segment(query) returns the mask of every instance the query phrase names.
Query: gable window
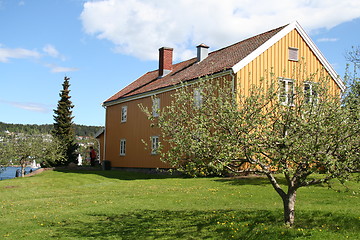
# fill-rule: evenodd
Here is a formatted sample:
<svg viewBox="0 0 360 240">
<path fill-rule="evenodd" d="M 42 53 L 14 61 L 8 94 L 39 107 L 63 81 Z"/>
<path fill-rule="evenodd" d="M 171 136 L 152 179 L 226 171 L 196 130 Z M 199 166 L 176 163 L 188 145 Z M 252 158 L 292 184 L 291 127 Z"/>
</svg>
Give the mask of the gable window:
<svg viewBox="0 0 360 240">
<path fill-rule="evenodd" d="M 121 122 L 126 122 L 127 120 L 127 106 L 122 106 L 121 113 Z"/>
<path fill-rule="evenodd" d="M 316 89 L 316 83 L 312 82 L 305 82 L 304 85 L 304 99 L 305 103 L 317 103 L 318 99 L 318 97 Z"/>
<path fill-rule="evenodd" d="M 196 108 L 200 108 L 203 102 L 202 95 L 202 90 L 199 88 L 195 89 L 194 90 L 194 105 Z"/>
<path fill-rule="evenodd" d="M 292 106 L 294 102 L 294 80 L 291 79 L 281 78 L 279 80 L 279 100 L 282 104 Z"/>
<path fill-rule="evenodd" d="M 126 139 L 121 139 L 120 142 L 120 156 L 125 156 L 126 152 Z"/>
<path fill-rule="evenodd" d="M 153 98 L 152 113 L 153 117 L 157 117 L 159 116 L 160 108 L 160 98 Z"/>
<path fill-rule="evenodd" d="M 159 137 L 157 136 L 152 136 L 151 139 L 151 154 L 158 154 L 159 141 Z"/>
<path fill-rule="evenodd" d="M 298 61 L 298 48 L 289 47 L 288 50 L 289 56 L 289 60 L 294 61 Z"/>
</svg>

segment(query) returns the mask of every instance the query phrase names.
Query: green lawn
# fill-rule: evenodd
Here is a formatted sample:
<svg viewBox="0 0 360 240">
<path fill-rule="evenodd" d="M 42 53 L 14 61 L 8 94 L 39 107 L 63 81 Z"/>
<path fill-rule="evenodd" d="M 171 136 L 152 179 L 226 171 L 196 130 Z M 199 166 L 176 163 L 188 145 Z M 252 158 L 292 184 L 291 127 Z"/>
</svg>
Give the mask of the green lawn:
<svg viewBox="0 0 360 240">
<path fill-rule="evenodd" d="M 314 187 L 299 189 L 297 198 L 295 228 L 289 229 L 283 225 L 281 199 L 264 178 L 231 179 L 215 178 L 186 178 L 150 175 L 117 171 L 79 171 L 75 172 L 57 171 L 47 171 L 32 177 L 0 181 L 1 200 L 0 239 L 152 239 L 360 239 L 360 195 L 355 192 L 360 192 L 360 183 L 349 182 L 351 190 L 338 192 L 326 187 Z"/>
</svg>

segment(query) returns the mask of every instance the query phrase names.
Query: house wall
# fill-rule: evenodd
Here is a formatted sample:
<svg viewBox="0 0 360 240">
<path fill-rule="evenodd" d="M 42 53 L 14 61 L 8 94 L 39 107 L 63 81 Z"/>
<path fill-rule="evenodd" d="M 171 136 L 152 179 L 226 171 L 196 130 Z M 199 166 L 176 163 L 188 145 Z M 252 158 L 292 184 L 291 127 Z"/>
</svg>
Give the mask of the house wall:
<svg viewBox="0 0 360 240">
<path fill-rule="evenodd" d="M 138 105 L 141 103 L 151 111 L 152 107 L 152 98 L 150 97 L 134 100 L 127 102 L 106 107 L 106 114 L 106 160 L 110 160 L 113 167 L 142 168 L 169 168 L 168 165 L 160 161 L 160 155 L 151 155 L 151 147 L 150 136 L 159 136 L 161 141 L 160 133 L 159 129 L 150 127 L 150 120 L 148 120 L 146 115 L 141 110 Z M 160 108 L 170 103 L 170 92 L 162 93 L 155 96 L 160 98 Z M 125 156 L 120 156 L 120 139 L 126 139 L 126 152 Z M 123 123 L 121 121 L 121 107 L 127 105 L 127 121 Z M 145 145 L 142 140 L 143 140 L 149 145 Z"/>
<path fill-rule="evenodd" d="M 286 78 L 293 79 L 298 83 L 306 79 L 312 73 L 318 72 L 317 76 L 324 76 L 331 77 L 324 68 L 322 64 L 311 50 L 307 44 L 302 38 L 295 28 L 288 34 L 260 55 L 239 71 L 237 73 L 237 83 L 238 91 L 243 92 L 243 91 L 247 92 L 252 84 L 258 85 L 260 83 L 260 79 L 264 78 L 270 80 L 270 73 L 274 73 L 274 78 L 282 77 Z M 290 61 L 288 55 L 288 48 L 290 47 L 298 49 L 299 61 Z M 329 88 L 333 94 L 339 94 L 340 90 L 339 86 L 332 79 L 329 83 Z M 318 82 L 318 78 L 314 80 Z"/>
<path fill-rule="evenodd" d="M 105 151 L 104 146 L 104 133 L 101 134 L 101 135 L 96 138 L 99 144 L 99 159 L 101 163 L 104 159 L 104 153 L 105 153 L 104 149 Z"/>
<path fill-rule="evenodd" d="M 170 166 L 160 161 L 160 155 L 151 155 L 151 149 L 150 136 L 159 136 L 161 141 L 161 137 L 159 129 L 150 127 L 150 122 L 138 106 L 141 103 L 151 111 L 152 105 L 152 97 L 145 97 L 143 98 L 108 106 L 106 110 L 106 127 L 105 142 L 106 160 L 110 160 L 113 167 L 142 168 L 169 168 Z M 319 75 L 330 76 L 323 68 L 322 65 L 295 29 L 260 55 L 239 71 L 236 74 L 237 91 L 248 91 L 250 84 L 259 84 L 260 79 L 265 77 L 270 78 L 269 73 L 272 72 L 275 78 L 281 77 L 293 79 L 299 82 L 306 79 L 308 74 L 320 71 Z M 173 91 L 158 93 L 156 96 L 160 98 L 160 108 L 169 105 Z M 298 48 L 299 61 L 292 61 L 288 60 L 288 47 Z M 126 139 L 126 156 L 120 156 L 120 139 Z M 121 107 L 127 105 L 127 122 L 121 123 Z M 334 94 L 340 93 L 340 89 L 332 79 L 329 86 Z M 231 82 L 232 75 L 221 76 Z M 148 143 L 147 148 L 142 141 L 142 139 Z"/>
<path fill-rule="evenodd" d="M 110 160 L 113 167 L 140 168 L 169 168 L 171 166 L 160 161 L 160 155 L 151 155 L 151 145 L 150 136 L 159 136 L 160 143 L 162 140 L 159 128 L 150 128 L 150 122 L 144 112 L 140 109 L 139 104 L 141 104 L 151 112 L 152 108 L 152 97 L 147 97 L 138 99 L 106 107 L 106 141 L 105 148 L 106 160 Z M 169 105 L 171 100 L 171 95 L 174 94 L 175 90 L 169 90 L 171 91 L 156 94 L 156 97 L 160 98 L 160 108 Z M 120 156 L 120 139 L 126 139 L 126 152 L 125 156 Z M 123 106 L 127 106 L 127 121 L 124 123 L 121 122 L 121 110 Z M 219 78 L 231 81 L 233 77 L 228 74 L 219 76 Z M 164 144 L 165 152 L 169 145 Z M 146 141 L 147 147 L 143 142 L 142 140 Z"/>
</svg>

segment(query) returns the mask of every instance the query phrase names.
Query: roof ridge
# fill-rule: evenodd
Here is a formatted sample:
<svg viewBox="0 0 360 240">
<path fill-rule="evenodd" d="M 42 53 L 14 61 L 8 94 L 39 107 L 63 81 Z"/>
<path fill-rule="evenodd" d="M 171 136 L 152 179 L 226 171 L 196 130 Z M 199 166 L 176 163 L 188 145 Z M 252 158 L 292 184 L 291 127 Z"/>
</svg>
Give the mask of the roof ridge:
<svg viewBox="0 0 360 240">
<path fill-rule="evenodd" d="M 280 29 L 284 28 L 290 24 L 285 24 L 287 25 L 284 25 L 280 27 L 275 28 L 261 33 L 247 38 L 240 41 L 232 44 L 225 47 L 223 47 L 217 50 L 215 50 L 209 53 L 210 54 L 232 47 L 236 45 L 252 39 L 260 36 L 263 35 L 267 34 L 273 31 L 276 31 Z"/>
<path fill-rule="evenodd" d="M 275 28 L 245 39 L 230 45 L 211 52 L 209 54 L 202 62 L 197 62 L 195 57 L 173 64 L 172 72 L 160 78 L 157 73 L 158 69 L 147 72 L 128 85 L 103 103 L 105 104 L 108 102 L 112 102 L 121 98 L 139 94 L 142 93 L 156 90 L 176 84 L 182 81 L 186 81 L 207 75 L 216 73 L 228 69 L 232 69 L 240 63 L 270 39 L 272 38 L 291 24 L 287 24 L 280 27 Z"/>
</svg>

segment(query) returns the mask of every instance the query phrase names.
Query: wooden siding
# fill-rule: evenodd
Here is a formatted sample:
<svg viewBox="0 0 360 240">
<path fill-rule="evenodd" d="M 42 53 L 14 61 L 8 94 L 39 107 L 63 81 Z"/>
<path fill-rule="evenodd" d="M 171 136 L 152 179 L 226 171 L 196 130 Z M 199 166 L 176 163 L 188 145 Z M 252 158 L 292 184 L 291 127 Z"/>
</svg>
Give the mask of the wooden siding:
<svg viewBox="0 0 360 240">
<path fill-rule="evenodd" d="M 139 107 L 140 102 L 151 111 L 152 107 L 152 97 L 147 97 L 145 98 L 139 99 L 107 107 L 106 114 L 106 159 L 112 161 L 112 167 L 144 168 L 169 168 L 168 165 L 160 161 L 160 155 L 151 155 L 151 149 L 150 136 L 159 136 L 161 142 L 161 138 L 159 129 L 150 127 L 150 122 Z M 155 96 L 160 98 L 160 107 L 166 106 L 170 101 L 170 96 L 171 92 L 165 92 Z M 126 152 L 125 156 L 120 156 L 120 139 L 126 139 Z M 121 122 L 121 106 L 127 106 L 127 122 Z M 142 140 L 146 141 L 148 145 L 146 146 L 142 141 Z"/>
<path fill-rule="evenodd" d="M 105 156 L 106 160 L 110 160 L 113 167 L 142 168 L 169 168 L 170 166 L 160 161 L 160 155 L 151 155 L 151 149 L 150 136 L 159 136 L 162 141 L 159 129 L 150 127 L 150 122 L 138 106 L 141 103 L 151 111 L 152 105 L 152 97 L 145 97 L 121 103 L 108 106 L 106 110 Z M 279 77 L 293 79 L 300 84 L 309 75 L 315 72 L 319 72 L 318 76 L 322 75 L 329 77 L 329 74 L 324 70 L 322 65 L 299 34 L 295 29 L 288 34 L 236 73 L 236 83 L 237 91 L 248 91 L 250 84 L 259 84 L 262 78 L 270 78 L 270 72 L 274 74 L 275 81 Z M 155 96 L 160 98 L 160 107 L 162 108 L 170 103 L 171 96 L 175 90 L 159 93 Z M 288 51 L 289 47 L 298 49 L 298 61 L 289 60 Z M 120 156 L 120 139 L 126 139 L 126 156 Z M 127 105 L 127 122 L 121 123 L 121 107 Z M 340 88 L 332 79 L 329 86 L 334 94 L 340 94 Z M 221 76 L 221 78 L 225 77 L 228 81 L 232 81 L 232 76 L 228 74 L 227 76 Z M 148 143 L 147 148 L 142 141 L 142 139 Z"/>
<path fill-rule="evenodd" d="M 317 77 L 314 81 L 318 81 L 320 76 L 330 78 L 330 76 L 323 67 L 323 66 L 297 31 L 295 28 L 288 34 L 243 68 L 237 73 L 237 84 L 238 91 L 246 93 L 252 84 L 258 85 L 263 78 L 270 80 L 270 73 L 273 73 L 274 80 L 280 77 L 296 80 L 297 84 L 305 80 L 312 74 L 317 72 Z M 298 48 L 298 61 L 289 60 L 288 50 L 290 48 Z M 330 88 L 333 94 L 340 94 L 340 87 L 331 79 L 329 88 Z"/>
<path fill-rule="evenodd" d="M 152 111 L 152 97 L 146 97 L 114 105 L 107 107 L 106 112 L 106 133 L 105 152 L 106 160 L 110 160 L 112 163 L 112 167 L 141 168 L 170 168 L 170 166 L 160 161 L 160 155 L 151 155 L 151 144 L 150 140 L 151 136 L 159 136 L 160 143 L 162 140 L 160 130 L 157 128 L 150 128 L 150 121 L 138 106 L 140 104 Z M 175 90 L 170 91 L 157 94 L 156 97 L 160 98 L 160 108 L 169 105 L 170 102 Z M 126 139 L 126 152 L 125 156 L 120 156 L 120 139 Z M 121 122 L 121 109 L 123 106 L 127 106 L 127 122 Z M 233 77 L 228 74 L 224 76 L 220 76 L 219 78 L 231 81 Z M 146 141 L 147 147 L 143 142 L 142 140 Z M 164 145 L 164 151 L 168 146 Z"/>
</svg>

